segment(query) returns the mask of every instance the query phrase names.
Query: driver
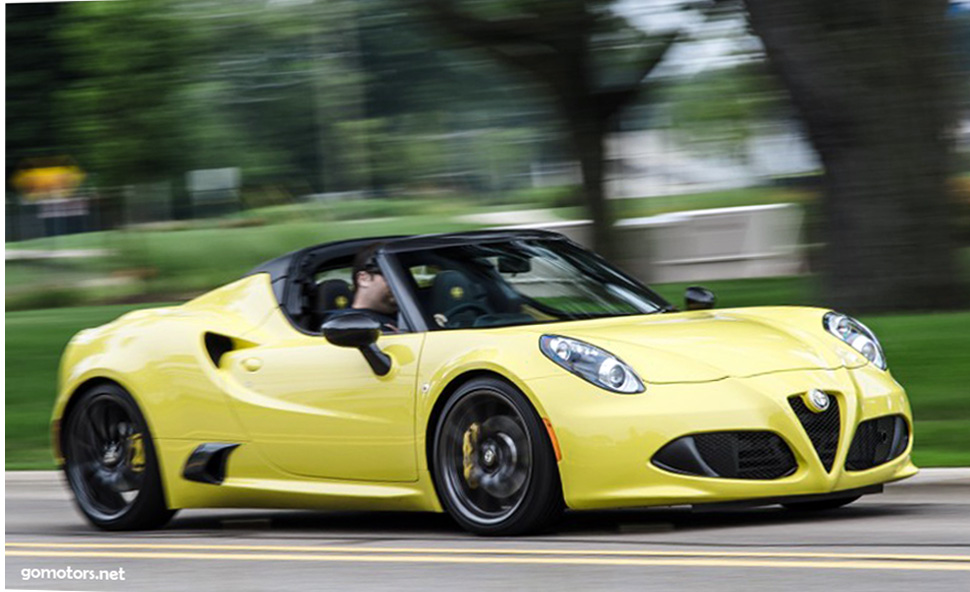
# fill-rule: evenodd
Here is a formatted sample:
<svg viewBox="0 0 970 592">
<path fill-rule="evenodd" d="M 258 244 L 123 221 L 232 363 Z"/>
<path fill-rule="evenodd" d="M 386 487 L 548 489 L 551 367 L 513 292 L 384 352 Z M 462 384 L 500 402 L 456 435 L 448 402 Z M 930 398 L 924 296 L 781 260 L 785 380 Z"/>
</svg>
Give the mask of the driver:
<svg viewBox="0 0 970 592">
<path fill-rule="evenodd" d="M 376 260 L 377 251 L 382 247 L 384 243 L 378 242 L 369 245 L 357 253 L 354 259 L 352 268 L 354 295 L 350 309 L 364 312 L 380 321 L 385 331 L 398 332 L 397 321 L 398 305 Z"/>
</svg>

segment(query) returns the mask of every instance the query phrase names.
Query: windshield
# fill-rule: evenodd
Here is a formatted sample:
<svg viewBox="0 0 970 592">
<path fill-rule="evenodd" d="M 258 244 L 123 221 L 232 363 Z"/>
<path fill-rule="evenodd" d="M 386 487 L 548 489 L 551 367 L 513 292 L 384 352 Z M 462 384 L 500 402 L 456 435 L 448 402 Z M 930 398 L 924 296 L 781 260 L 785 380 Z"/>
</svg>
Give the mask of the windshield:
<svg viewBox="0 0 970 592">
<path fill-rule="evenodd" d="M 511 241 L 450 246 L 398 253 L 397 257 L 411 282 L 418 303 L 431 329 L 444 329 L 519 325 L 545 322 L 656 313 L 667 310 L 669 305 L 650 290 L 611 267 L 598 257 L 563 240 L 522 239 Z"/>
</svg>

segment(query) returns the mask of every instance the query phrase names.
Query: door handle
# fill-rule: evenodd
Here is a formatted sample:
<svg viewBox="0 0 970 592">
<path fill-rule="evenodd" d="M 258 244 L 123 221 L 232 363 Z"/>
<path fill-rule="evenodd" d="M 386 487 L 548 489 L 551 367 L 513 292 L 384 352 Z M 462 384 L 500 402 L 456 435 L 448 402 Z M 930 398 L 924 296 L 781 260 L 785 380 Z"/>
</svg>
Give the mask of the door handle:
<svg viewBox="0 0 970 592">
<path fill-rule="evenodd" d="M 250 372 L 254 372 L 259 370 L 262 366 L 262 361 L 257 358 L 252 357 L 246 359 L 242 361 L 242 365 L 244 369 Z"/>
</svg>

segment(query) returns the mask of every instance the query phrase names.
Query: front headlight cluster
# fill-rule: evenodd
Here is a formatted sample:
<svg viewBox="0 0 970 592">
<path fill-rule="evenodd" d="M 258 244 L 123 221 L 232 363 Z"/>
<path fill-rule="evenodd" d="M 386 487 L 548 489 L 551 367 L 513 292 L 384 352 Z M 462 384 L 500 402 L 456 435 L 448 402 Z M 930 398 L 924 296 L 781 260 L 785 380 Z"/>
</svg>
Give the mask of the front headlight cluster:
<svg viewBox="0 0 970 592">
<path fill-rule="evenodd" d="M 846 343 L 861 354 L 876 366 L 883 370 L 888 368 L 883 350 L 878 340 L 872 331 L 858 320 L 836 312 L 829 312 L 824 316 L 823 323 L 826 330 Z"/>
<path fill-rule="evenodd" d="M 645 388 L 641 380 L 629 366 L 608 352 L 597 347 L 581 341 L 556 335 L 543 335 L 540 339 L 540 349 L 550 359 L 567 370 L 595 385 L 614 392 L 630 394 L 643 392 Z"/>
</svg>

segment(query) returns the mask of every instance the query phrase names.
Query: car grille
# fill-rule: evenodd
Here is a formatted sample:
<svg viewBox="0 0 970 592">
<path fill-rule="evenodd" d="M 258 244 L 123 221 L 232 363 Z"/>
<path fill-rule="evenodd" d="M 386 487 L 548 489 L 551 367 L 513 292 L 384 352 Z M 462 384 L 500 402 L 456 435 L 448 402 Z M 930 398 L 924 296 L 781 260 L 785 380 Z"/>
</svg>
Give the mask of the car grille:
<svg viewBox="0 0 970 592">
<path fill-rule="evenodd" d="M 868 469 L 885 463 L 901 455 L 906 449 L 909 443 L 909 428 L 904 418 L 900 415 L 890 415 L 861 422 L 858 426 L 847 456 L 845 466 L 847 470 L 856 471 Z"/>
<path fill-rule="evenodd" d="M 841 422 L 839 405 L 837 397 L 829 395 L 830 405 L 826 411 L 819 413 L 812 412 L 805 404 L 800 395 L 789 396 L 789 402 L 791 406 L 810 439 L 826 471 L 831 471 L 838 447 Z"/>
<path fill-rule="evenodd" d="M 776 434 L 760 431 L 729 431 L 697 434 L 680 438 L 669 443 L 654 456 L 653 463 L 661 468 L 680 473 L 710 477 L 763 480 L 777 479 L 794 473 L 797 468 L 797 463 L 788 445 Z"/>
</svg>

